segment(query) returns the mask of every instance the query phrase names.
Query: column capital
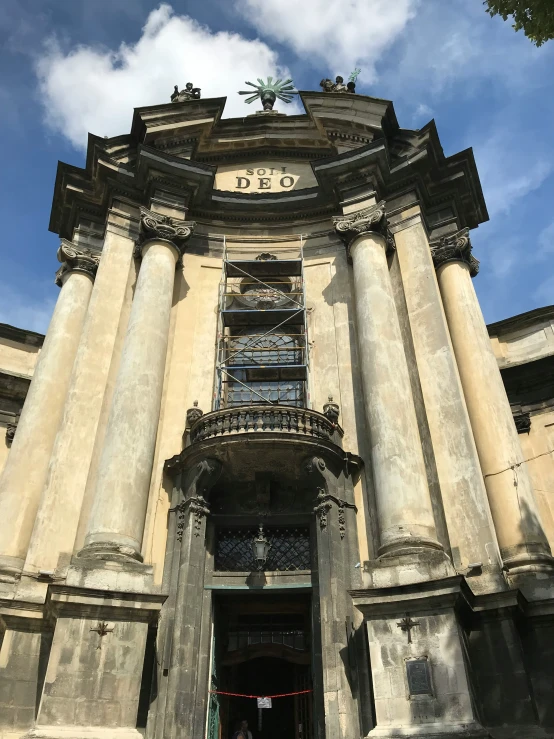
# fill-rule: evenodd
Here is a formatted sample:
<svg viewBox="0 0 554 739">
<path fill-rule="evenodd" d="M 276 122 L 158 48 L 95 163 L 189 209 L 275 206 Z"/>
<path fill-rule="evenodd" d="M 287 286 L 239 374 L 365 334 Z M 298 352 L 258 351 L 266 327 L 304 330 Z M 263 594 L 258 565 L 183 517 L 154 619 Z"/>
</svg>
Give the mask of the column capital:
<svg viewBox="0 0 554 739">
<path fill-rule="evenodd" d="M 184 251 L 185 243 L 191 235 L 196 225 L 195 222 L 176 219 L 149 210 L 141 206 L 140 213 L 140 231 L 135 252 L 135 257 L 140 257 L 144 244 L 153 239 L 169 242 L 176 248 L 181 257 Z"/>
<path fill-rule="evenodd" d="M 64 277 L 71 272 L 78 272 L 83 273 L 89 276 L 94 280 L 100 259 L 100 255 L 94 254 L 90 249 L 79 249 L 68 240 L 62 239 L 57 254 L 57 259 L 62 265 L 55 274 L 55 283 L 61 288 L 64 281 Z"/>
<path fill-rule="evenodd" d="M 333 223 L 338 234 L 346 244 L 349 253 L 355 239 L 367 233 L 376 233 L 382 236 L 385 240 L 387 252 L 394 250 L 395 246 L 394 239 L 388 228 L 386 214 L 386 204 L 383 200 L 375 205 L 349 214 L 333 218 Z"/>
<path fill-rule="evenodd" d="M 466 263 L 469 267 L 471 277 L 477 276 L 479 269 L 479 262 L 472 254 L 472 247 L 469 235 L 469 229 L 464 227 L 461 231 L 445 236 L 438 240 L 431 242 L 430 247 L 433 260 L 436 269 L 448 262 L 459 261 Z"/>
</svg>

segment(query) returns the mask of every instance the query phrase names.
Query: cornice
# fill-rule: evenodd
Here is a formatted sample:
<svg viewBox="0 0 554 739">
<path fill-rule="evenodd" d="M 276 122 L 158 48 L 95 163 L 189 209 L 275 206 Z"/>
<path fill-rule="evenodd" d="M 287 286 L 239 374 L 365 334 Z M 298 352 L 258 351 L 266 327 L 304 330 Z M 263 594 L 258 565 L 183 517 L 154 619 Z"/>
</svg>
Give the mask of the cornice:
<svg viewBox="0 0 554 739">
<path fill-rule="evenodd" d="M 516 315 L 487 325 L 487 329 L 490 336 L 501 336 L 505 333 L 511 333 L 512 331 L 549 321 L 554 321 L 554 305 L 539 308 Z"/>
<path fill-rule="evenodd" d="M 434 264 L 436 269 L 449 262 L 463 262 L 469 266 L 470 274 L 473 277 L 477 275 L 479 270 L 479 261 L 472 254 L 472 248 L 469 236 L 469 229 L 465 228 L 458 232 L 443 237 L 438 241 L 432 242 L 430 245 Z"/>
<path fill-rule="evenodd" d="M 471 149 L 445 159 L 433 121 L 419 131 L 399 130 L 392 102 L 366 96 L 346 94 L 336 97 L 317 92 L 301 93 L 308 115 L 278 117 L 267 122 L 250 119 L 220 119 L 225 99 L 218 99 L 167 104 L 136 109 L 131 135 L 106 139 L 90 136 L 85 169 L 62 164 L 58 167 L 50 229 L 70 239 L 80 214 L 86 213 L 103 223 L 114 195 L 130 200 L 138 206 L 150 207 L 155 184 L 176 193 L 195 214 L 221 221 L 274 222 L 323 217 L 337 212 L 341 201 L 363 188 L 372 187 L 379 198 L 390 200 L 407 189 L 417 190 L 423 212 L 444 203 L 451 204 L 452 216 L 449 220 L 458 227 L 474 227 L 488 218 Z M 216 164 L 228 161 L 245 161 L 258 156 L 271 156 L 310 160 L 318 184 L 318 188 L 271 195 L 230 193 L 213 190 Z M 276 145 L 244 142 L 244 149 L 231 149 L 211 150 L 199 144 L 231 131 L 250 133 L 256 126 L 268 128 L 272 136 L 280 136 Z M 373 141 L 341 154 L 332 154 L 335 135 L 363 140 L 365 130 Z M 170 154 L 165 149 L 178 139 L 199 142 L 192 159 Z M 308 148 L 295 135 L 295 127 L 305 132 L 312 129 L 320 137 L 321 147 Z M 116 159 L 123 150 L 131 161 L 123 164 Z M 157 149 L 147 131 L 158 131 Z M 290 144 L 298 140 L 298 149 Z"/>
<path fill-rule="evenodd" d="M 41 347 L 44 341 L 45 335 L 24 329 L 18 328 L 8 324 L 0 323 L 0 339 L 6 339 L 14 342 L 33 346 L 37 347 Z"/>
</svg>

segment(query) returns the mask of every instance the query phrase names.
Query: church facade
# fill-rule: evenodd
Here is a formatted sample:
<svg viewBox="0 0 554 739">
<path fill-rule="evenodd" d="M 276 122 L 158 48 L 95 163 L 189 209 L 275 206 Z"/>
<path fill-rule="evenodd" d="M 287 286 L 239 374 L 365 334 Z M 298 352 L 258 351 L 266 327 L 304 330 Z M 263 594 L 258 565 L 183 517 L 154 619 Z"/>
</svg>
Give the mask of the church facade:
<svg viewBox="0 0 554 739">
<path fill-rule="evenodd" d="M 111 138 L 90 136 L 83 168 L 59 163 L 49 229 L 60 236 L 57 304 L 46 336 L 0 325 L 0 423 L 7 431 L 0 449 L 0 738 L 48 739 L 227 739 L 246 720 L 255 739 L 358 739 L 362 737 L 547 737 L 554 728 L 551 694 L 554 674 L 554 307 L 543 308 L 486 327 L 472 282 L 479 270 L 469 233 L 489 218 L 471 149 L 445 157 L 434 122 L 417 131 L 400 128 L 391 102 L 358 94 L 340 82 L 300 95 L 306 113 L 287 116 L 272 109 L 275 97 L 261 95 L 265 110 L 239 119 L 222 119 L 226 98 L 201 99 L 199 88 L 176 89 L 171 102 L 135 109 L 131 133 Z"/>
</svg>

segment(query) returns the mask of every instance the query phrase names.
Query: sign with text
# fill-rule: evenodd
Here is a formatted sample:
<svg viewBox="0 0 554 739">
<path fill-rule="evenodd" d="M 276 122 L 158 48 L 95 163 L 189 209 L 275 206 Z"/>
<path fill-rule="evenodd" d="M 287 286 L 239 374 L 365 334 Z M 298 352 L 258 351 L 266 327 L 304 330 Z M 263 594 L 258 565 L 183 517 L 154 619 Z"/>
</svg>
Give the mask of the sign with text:
<svg viewBox="0 0 554 739">
<path fill-rule="evenodd" d="M 264 161 L 243 165 L 223 165 L 218 168 L 215 180 L 215 189 L 234 192 L 253 193 L 274 193 L 315 187 L 317 183 L 309 162 Z"/>
<path fill-rule="evenodd" d="M 406 666 L 408 682 L 409 692 L 411 696 L 424 695 L 432 695 L 432 691 L 429 664 L 427 659 L 423 658 L 419 659 L 411 659 L 406 662 Z"/>
<path fill-rule="evenodd" d="M 267 697 L 258 697 L 257 700 L 257 707 L 260 709 L 267 709 L 272 707 L 272 699 Z"/>
</svg>

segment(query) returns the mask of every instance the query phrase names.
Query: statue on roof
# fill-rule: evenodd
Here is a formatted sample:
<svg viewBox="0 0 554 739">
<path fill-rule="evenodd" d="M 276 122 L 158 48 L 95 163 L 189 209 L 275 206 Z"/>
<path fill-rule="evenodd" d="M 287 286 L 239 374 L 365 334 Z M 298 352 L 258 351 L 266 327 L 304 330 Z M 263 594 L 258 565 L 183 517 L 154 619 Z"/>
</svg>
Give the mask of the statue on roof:
<svg viewBox="0 0 554 739">
<path fill-rule="evenodd" d="M 321 79 L 320 85 L 324 92 L 339 93 L 355 93 L 356 80 L 361 71 L 358 67 L 350 74 L 348 83 L 345 86 L 343 76 L 337 75 L 335 82 L 328 78 Z"/>
<path fill-rule="evenodd" d="M 298 94 L 294 87 L 292 79 L 283 80 L 277 79 L 274 83 L 272 77 L 269 75 L 266 82 L 260 78 L 257 79 L 258 85 L 247 81 L 244 83 L 254 88 L 257 92 L 247 91 L 239 91 L 239 95 L 251 95 L 244 102 L 251 103 L 258 98 L 261 100 L 264 111 L 272 111 L 277 98 L 285 103 L 289 103 L 293 100 L 292 96 Z"/>
<path fill-rule="evenodd" d="M 201 98 L 201 88 L 193 87 L 193 82 L 187 82 L 184 89 L 179 92 L 178 85 L 174 85 L 174 91 L 171 96 L 171 103 L 177 103 L 186 102 L 192 100 L 197 100 Z"/>
</svg>

